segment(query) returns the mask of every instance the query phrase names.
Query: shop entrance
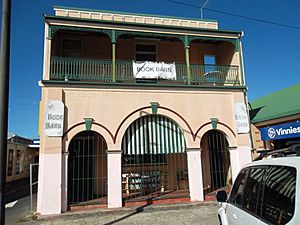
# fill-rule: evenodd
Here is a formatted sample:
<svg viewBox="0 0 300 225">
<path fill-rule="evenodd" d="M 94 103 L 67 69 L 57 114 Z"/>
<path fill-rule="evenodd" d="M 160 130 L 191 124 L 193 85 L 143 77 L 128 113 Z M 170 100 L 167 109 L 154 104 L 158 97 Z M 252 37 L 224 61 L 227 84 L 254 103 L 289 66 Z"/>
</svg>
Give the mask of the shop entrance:
<svg viewBox="0 0 300 225">
<path fill-rule="evenodd" d="M 230 155 L 227 141 L 225 136 L 222 132 L 214 130 L 206 132 L 201 141 L 202 152 L 201 156 L 202 158 L 202 162 L 203 180 L 205 193 L 209 193 L 214 191 L 220 188 L 226 187 L 227 185 L 231 185 L 232 181 L 230 166 Z"/>
<path fill-rule="evenodd" d="M 69 146 L 68 167 L 68 205 L 73 205 L 85 203 L 92 204 L 92 203 L 99 204 L 107 204 L 107 154 L 106 156 L 107 145 L 103 137 L 97 133 L 92 131 L 85 131 L 76 135 L 71 141 Z"/>
<path fill-rule="evenodd" d="M 164 198 L 185 197 L 189 197 L 188 184 L 188 174 L 186 150 L 186 143 L 182 132 L 179 126 L 169 118 L 157 115 L 148 115 L 140 118 L 133 122 L 128 128 L 123 138 L 122 143 L 123 154 L 122 163 L 122 193 L 123 201 L 156 200 Z"/>
</svg>

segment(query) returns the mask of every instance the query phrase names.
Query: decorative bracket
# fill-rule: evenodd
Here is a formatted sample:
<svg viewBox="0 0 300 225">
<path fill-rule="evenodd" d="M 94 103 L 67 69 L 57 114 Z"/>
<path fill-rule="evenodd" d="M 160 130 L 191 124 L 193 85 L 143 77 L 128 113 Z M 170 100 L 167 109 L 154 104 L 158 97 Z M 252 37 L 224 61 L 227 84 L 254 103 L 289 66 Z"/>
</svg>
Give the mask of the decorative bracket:
<svg viewBox="0 0 300 225">
<path fill-rule="evenodd" d="M 157 114 L 157 110 L 159 105 L 158 102 L 150 102 L 151 106 L 152 114 Z"/>
<path fill-rule="evenodd" d="M 219 118 L 212 118 L 210 119 L 211 121 L 212 127 L 213 129 L 217 129 L 218 119 Z"/>
<path fill-rule="evenodd" d="M 92 124 L 93 120 L 92 118 L 84 118 L 85 121 L 86 131 L 90 131 L 91 129 Z"/>
</svg>

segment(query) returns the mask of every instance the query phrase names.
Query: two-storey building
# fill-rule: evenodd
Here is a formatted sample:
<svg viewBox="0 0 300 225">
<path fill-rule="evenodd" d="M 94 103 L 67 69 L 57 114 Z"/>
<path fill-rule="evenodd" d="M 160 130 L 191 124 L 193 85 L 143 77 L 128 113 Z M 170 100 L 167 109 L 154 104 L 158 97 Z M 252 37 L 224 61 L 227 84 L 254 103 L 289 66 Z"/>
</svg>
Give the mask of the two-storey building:
<svg viewBox="0 0 300 225">
<path fill-rule="evenodd" d="M 55 7 L 55 16 L 45 16 L 45 34 L 43 79 L 39 82 L 42 89 L 41 112 L 39 185 L 38 190 L 38 212 L 43 215 L 60 213 L 78 205 L 96 204 L 105 205 L 110 208 L 122 206 L 131 201 L 144 201 L 148 203 L 169 199 L 180 198 L 190 201 L 203 201 L 206 194 L 231 184 L 240 167 L 251 160 L 251 145 L 248 122 L 246 89 L 243 68 L 243 60 L 241 44 L 242 32 L 219 29 L 217 21 L 191 19 L 60 7 Z"/>
</svg>

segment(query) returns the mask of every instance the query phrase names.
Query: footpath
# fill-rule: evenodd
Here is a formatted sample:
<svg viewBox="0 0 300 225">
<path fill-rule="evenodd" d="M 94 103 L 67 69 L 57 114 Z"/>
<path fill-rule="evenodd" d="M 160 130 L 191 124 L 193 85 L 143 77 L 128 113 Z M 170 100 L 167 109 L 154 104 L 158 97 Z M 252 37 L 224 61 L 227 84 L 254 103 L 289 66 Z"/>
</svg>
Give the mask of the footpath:
<svg viewBox="0 0 300 225">
<path fill-rule="evenodd" d="M 170 205 L 149 205 L 136 207 L 115 209 L 96 209 L 85 211 L 69 212 L 56 216 L 43 217 L 38 220 L 33 218 L 33 212 L 30 212 L 30 201 L 29 206 L 25 206 L 29 197 L 19 200 L 19 201 L 15 209 L 10 209 L 16 213 L 8 212 L 7 215 L 7 224 L 9 225 L 13 224 L 26 225 L 78 225 L 96 225 L 100 224 L 106 225 L 119 224 L 130 225 L 134 224 L 151 225 L 158 224 L 183 225 L 218 225 L 217 210 L 216 202 L 205 202 Z M 15 218 L 11 216 L 15 214 Z"/>
</svg>

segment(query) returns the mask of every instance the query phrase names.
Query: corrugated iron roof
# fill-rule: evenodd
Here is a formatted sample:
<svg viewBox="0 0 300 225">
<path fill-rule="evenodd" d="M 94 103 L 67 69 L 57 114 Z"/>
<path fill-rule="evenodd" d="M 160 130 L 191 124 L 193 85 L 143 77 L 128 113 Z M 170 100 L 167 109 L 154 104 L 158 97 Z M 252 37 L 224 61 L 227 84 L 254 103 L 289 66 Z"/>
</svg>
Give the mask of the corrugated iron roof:
<svg viewBox="0 0 300 225">
<path fill-rule="evenodd" d="M 298 114 L 300 114 L 300 83 L 296 84 L 258 99 L 251 102 L 250 104 L 251 108 L 250 112 L 251 122 L 255 124 L 256 123 L 270 120 Z"/>
</svg>

